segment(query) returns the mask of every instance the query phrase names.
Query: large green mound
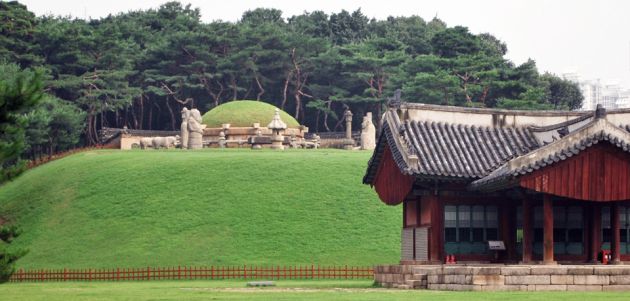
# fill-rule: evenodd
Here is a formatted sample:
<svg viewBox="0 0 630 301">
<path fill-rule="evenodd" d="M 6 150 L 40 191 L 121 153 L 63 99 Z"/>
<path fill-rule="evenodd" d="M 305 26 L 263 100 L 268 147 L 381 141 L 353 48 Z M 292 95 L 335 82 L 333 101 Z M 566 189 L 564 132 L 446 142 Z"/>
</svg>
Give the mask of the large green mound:
<svg viewBox="0 0 630 301">
<path fill-rule="evenodd" d="M 74 268 L 260 264 L 287 265 L 333 264 L 366 265 L 397 262 L 399 258 L 400 208 L 385 207 L 367 185 L 360 184 L 370 153 L 335 150 L 291 151 L 211 150 L 189 152 L 175 150 L 153 151 L 125 151 L 103 150 L 80 153 L 28 171 L 14 181 L 0 187 L 0 213 L 3 218 L 22 226 L 23 233 L 14 243 L 15 247 L 27 248 L 31 251 L 17 263 L 20 268 Z"/>
<path fill-rule="evenodd" d="M 250 127 L 254 123 L 259 123 L 264 127 L 271 121 L 274 115 L 276 107 L 270 104 L 261 101 L 243 100 L 229 102 L 218 106 L 203 115 L 202 122 L 210 128 L 222 127 L 222 124 L 228 123 L 235 127 Z M 284 111 L 280 111 L 281 119 L 291 128 L 296 128 L 300 125 L 297 120 Z"/>
</svg>

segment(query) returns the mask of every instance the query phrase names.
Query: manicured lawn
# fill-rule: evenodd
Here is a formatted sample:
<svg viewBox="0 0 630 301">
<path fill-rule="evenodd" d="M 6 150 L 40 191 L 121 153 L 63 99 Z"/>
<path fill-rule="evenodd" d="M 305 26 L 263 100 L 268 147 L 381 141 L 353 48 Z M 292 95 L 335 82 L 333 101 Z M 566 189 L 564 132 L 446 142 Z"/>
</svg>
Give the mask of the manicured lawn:
<svg viewBox="0 0 630 301">
<path fill-rule="evenodd" d="M 309 150 L 263 151 L 206 149 L 198 151 L 165 150 L 129 151 L 102 150 L 80 153 L 30 170 L 14 181 L 0 187 L 0 217 L 21 226 L 24 233 L 14 243 L 15 247 L 27 248 L 31 251 L 17 263 L 18 268 L 90 268 L 234 265 L 369 265 L 398 262 L 401 216 L 400 207 L 389 207 L 380 202 L 375 192 L 361 182 L 371 152 L 332 150 Z"/>
<path fill-rule="evenodd" d="M 372 288 L 371 281 L 278 281 L 276 287 L 262 288 L 247 288 L 244 281 L 170 281 L 166 282 L 155 281 L 151 282 L 95 283 L 36 283 L 6 284 L 0 285 L 0 295 L 2 300 L 148 300 L 429 300 L 433 301 L 448 300 L 484 301 L 503 300 L 516 301 L 525 300 L 530 301 L 565 300 L 569 301 L 580 300 L 594 301 L 599 300 L 613 301 L 630 300 L 630 293 L 606 292 L 594 293 L 570 292 L 449 292 L 400 290 Z"/>
</svg>

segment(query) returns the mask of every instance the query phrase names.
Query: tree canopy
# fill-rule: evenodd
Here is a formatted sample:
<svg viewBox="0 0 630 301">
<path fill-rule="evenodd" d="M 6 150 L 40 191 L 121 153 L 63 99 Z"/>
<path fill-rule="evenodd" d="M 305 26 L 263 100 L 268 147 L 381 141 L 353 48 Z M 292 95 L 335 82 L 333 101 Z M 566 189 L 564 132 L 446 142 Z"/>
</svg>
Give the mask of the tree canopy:
<svg viewBox="0 0 630 301">
<path fill-rule="evenodd" d="M 18 2 L 0 2 L 0 60 L 25 68 L 38 67 L 45 70 L 45 88 L 51 97 L 47 108 L 29 115 L 34 125 L 48 122 L 36 114 L 48 115 L 57 109 L 78 114 L 70 123 L 85 119 L 86 125 L 82 132 L 82 144 L 97 144 L 97 132 L 102 126 L 170 130 L 178 128 L 180 110 L 185 106 L 198 108 L 203 112 L 235 99 L 254 99 L 272 104 L 286 111 L 314 132 L 341 130 L 341 113 L 348 108 L 359 114 L 369 111 L 380 114 L 386 98 L 402 88 L 404 101 L 463 106 L 532 109 L 577 109 L 583 99 L 576 85 L 551 74 L 540 74 L 533 60 L 517 65 L 506 59 L 507 45 L 489 33 L 475 34 L 462 26 L 449 27 L 438 18 L 427 21 L 418 16 L 390 17 L 385 20 L 370 19 L 359 10 L 328 14 L 319 10 L 286 18 L 278 9 L 258 8 L 244 12 L 238 22 L 215 21 L 208 23 L 201 22 L 199 9 L 169 1 L 158 8 L 123 13 L 93 20 L 48 16 L 37 17 Z M 62 148 L 66 143 L 57 144 L 54 148 Z"/>
</svg>

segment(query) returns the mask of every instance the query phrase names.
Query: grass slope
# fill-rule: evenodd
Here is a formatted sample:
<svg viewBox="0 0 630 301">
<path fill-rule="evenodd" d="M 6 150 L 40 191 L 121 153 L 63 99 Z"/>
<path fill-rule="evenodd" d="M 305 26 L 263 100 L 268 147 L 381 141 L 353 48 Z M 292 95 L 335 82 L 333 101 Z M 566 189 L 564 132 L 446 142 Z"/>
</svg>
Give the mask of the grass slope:
<svg viewBox="0 0 630 301">
<path fill-rule="evenodd" d="M 366 265 L 397 262 L 399 257 L 400 207 L 392 208 L 381 203 L 374 192 L 360 182 L 370 153 L 333 150 L 289 150 L 283 152 L 215 149 L 183 152 L 179 150 L 147 151 L 90 151 L 71 156 L 28 171 L 16 180 L 0 187 L 0 216 L 20 225 L 25 233 L 15 241 L 14 246 L 30 249 L 28 255 L 18 261 L 18 268 L 140 267 L 145 266 L 270 264 L 288 265 L 307 264 L 332 264 Z"/>
<path fill-rule="evenodd" d="M 260 123 L 260 126 L 266 127 L 274 116 L 276 107 L 270 104 L 260 101 L 241 100 L 237 101 L 232 101 L 221 105 L 209 111 L 202 116 L 202 122 L 210 128 L 220 128 L 222 124 L 229 123 L 234 127 L 250 127 L 254 123 Z M 280 118 L 286 123 L 289 128 L 295 128 L 299 127 L 298 121 L 290 115 L 284 111 L 280 111 Z"/>
</svg>

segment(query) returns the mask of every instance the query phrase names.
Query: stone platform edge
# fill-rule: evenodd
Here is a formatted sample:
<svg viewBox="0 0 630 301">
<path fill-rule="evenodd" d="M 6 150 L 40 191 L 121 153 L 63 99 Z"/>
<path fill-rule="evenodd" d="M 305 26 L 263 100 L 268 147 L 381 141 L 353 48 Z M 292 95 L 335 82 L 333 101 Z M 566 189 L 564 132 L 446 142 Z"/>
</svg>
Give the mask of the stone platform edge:
<svg viewBox="0 0 630 301">
<path fill-rule="evenodd" d="M 374 277 L 377 284 L 387 288 L 440 290 L 453 291 L 630 291 L 630 265 L 614 266 L 586 265 L 557 265 L 553 266 L 533 265 L 461 265 L 379 265 L 374 267 Z"/>
</svg>

